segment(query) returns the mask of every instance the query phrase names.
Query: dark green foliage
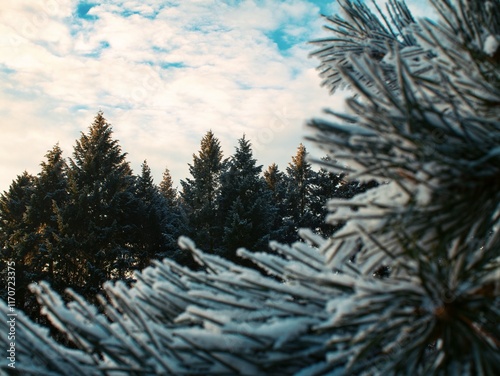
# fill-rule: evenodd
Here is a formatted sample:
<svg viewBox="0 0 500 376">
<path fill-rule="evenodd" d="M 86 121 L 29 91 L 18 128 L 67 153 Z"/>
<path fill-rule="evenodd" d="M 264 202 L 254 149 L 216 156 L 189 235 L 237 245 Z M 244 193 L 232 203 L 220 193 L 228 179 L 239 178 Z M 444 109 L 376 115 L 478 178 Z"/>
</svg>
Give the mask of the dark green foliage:
<svg viewBox="0 0 500 376">
<path fill-rule="evenodd" d="M 38 246 L 40 242 L 40 236 L 36 232 L 36 225 L 30 220 L 29 212 L 33 195 L 34 195 L 36 178 L 25 172 L 14 180 L 9 189 L 0 196 L 0 221 L 1 230 L 0 235 L 1 261 L 0 268 L 3 287 L 1 292 L 3 301 L 6 301 L 7 291 L 7 262 L 14 262 L 16 274 L 15 283 L 15 306 L 22 309 L 27 308 L 30 304 L 28 297 L 28 285 L 42 276 L 43 266 L 36 262 L 39 258 Z"/>
<path fill-rule="evenodd" d="M 331 172 L 324 168 L 320 168 L 320 170 L 314 174 L 311 190 L 311 203 L 310 205 L 313 216 L 310 227 L 312 229 L 323 236 L 327 237 L 333 234 L 337 226 L 333 226 L 325 221 L 328 213 L 326 204 L 329 199 L 341 197 L 343 193 L 350 184 L 344 180 L 344 175 Z"/>
<path fill-rule="evenodd" d="M 270 239 L 285 243 L 288 240 L 295 240 L 297 236 L 293 223 L 288 215 L 289 210 L 288 209 L 287 191 L 288 187 L 286 176 L 283 172 L 280 171 L 277 165 L 273 162 L 263 174 L 267 188 L 270 190 L 275 209 L 274 220 L 272 226 L 272 231 L 270 234 Z"/>
<path fill-rule="evenodd" d="M 300 214 L 295 188 L 299 183 L 279 171 L 275 164 L 261 176 L 261 168 L 253 157 L 250 142 L 243 137 L 229 162 L 223 161 L 218 140 L 209 131 L 202 142 L 202 150 L 191 168 L 198 179 L 188 180 L 183 191 L 183 196 L 178 196 L 168 169 L 164 173 L 159 187 L 154 184 L 149 167 L 145 161 L 140 176 L 133 176 L 117 141 L 112 139 L 112 129 L 99 112 L 88 134 L 83 134 L 76 144 L 73 158 L 68 165 L 62 155 L 62 151 L 57 145 L 47 154 L 40 173 L 32 181 L 18 208 L 21 213 L 16 219 L 7 216 L 3 234 L 6 238 L 9 226 L 16 226 L 17 251 L 30 255 L 24 285 L 46 279 L 59 292 L 70 285 L 87 297 L 100 290 L 100 284 L 108 278 L 131 280 L 133 270 L 147 267 L 152 260 L 168 257 L 194 269 L 200 268 L 189 253 L 178 249 L 177 240 L 180 235 L 187 234 L 207 240 L 208 235 L 222 239 L 212 251 L 236 261 L 235 250 L 242 247 L 255 251 L 265 249 L 269 240 L 290 241 L 300 240 L 296 221 Z M 300 158 L 295 156 L 287 172 L 301 174 L 293 169 L 295 159 L 307 167 L 307 192 L 318 195 L 322 184 L 330 184 L 326 179 L 318 180 L 305 159 L 305 153 Z M 302 228 L 307 226 L 320 230 L 325 206 L 312 203 L 308 213 L 310 221 L 302 221 Z M 31 297 L 29 315 L 38 318 L 38 308 Z M 17 190 L 27 176 L 13 185 Z M 221 169 L 217 172 L 209 170 L 215 166 Z M 14 245 L 7 241 L 7 248 Z"/>
<path fill-rule="evenodd" d="M 375 181 L 362 184 L 357 181 L 349 181 L 344 173 L 334 173 L 323 167 L 317 171 L 312 168 L 306 148 L 302 144 L 297 148 L 297 152 L 287 167 L 286 174 L 281 172 L 276 164 L 272 164 L 263 174 L 267 187 L 271 191 L 276 213 L 274 219 L 270 238 L 279 242 L 288 243 L 301 240 L 298 232 L 300 228 L 309 228 L 317 233 L 327 237 L 333 234 L 341 225 L 333 226 L 325 221 L 328 212 L 326 202 L 332 198 L 352 198 L 353 196 L 377 185 Z M 320 161 L 321 165 L 326 163 L 330 160 L 326 157 Z"/>
<path fill-rule="evenodd" d="M 174 188 L 173 184 L 173 180 L 171 176 L 170 172 L 168 168 L 166 168 L 164 172 L 162 177 L 162 181 L 160 182 L 159 189 L 160 192 L 167 201 L 171 204 L 173 204 L 177 203 L 178 197 L 178 193 L 176 189 Z"/>
<path fill-rule="evenodd" d="M 225 218 L 220 218 L 218 208 L 221 192 L 220 178 L 226 168 L 226 163 L 223 157 L 219 141 L 215 136 L 211 130 L 202 139 L 198 155 L 193 154 L 193 164 L 189 164 L 189 170 L 192 177 L 181 182 L 183 189 L 181 193 L 182 204 L 185 209 L 188 221 L 189 231 L 189 235 L 207 250 L 214 251 L 216 244 L 216 240 L 222 235 Z"/>
<path fill-rule="evenodd" d="M 67 165 L 62 155 L 62 149 L 57 145 L 46 154 L 47 162 L 41 162 L 42 169 L 36 181 L 36 186 L 29 213 L 32 222 L 36 224 L 37 228 L 37 232 L 40 236 L 39 252 L 41 259 L 37 262 L 42 264 L 46 272 L 43 274 L 43 279 L 53 284 L 55 288 L 64 288 L 66 279 L 62 265 L 62 256 L 58 247 L 59 235 L 59 226 L 57 212 L 60 208 L 64 208 L 69 199 L 68 192 Z"/>
<path fill-rule="evenodd" d="M 225 219 L 220 252 L 225 258 L 235 261 L 237 248 L 242 247 L 252 251 L 261 250 L 267 247 L 275 213 L 274 205 L 271 192 L 266 187 L 265 181 L 261 176 L 262 166 L 257 166 L 252 151 L 250 142 L 244 137 L 238 140 L 238 147 L 228 163 L 228 169 L 221 177 L 221 193 L 219 204 L 219 216 Z"/>
<path fill-rule="evenodd" d="M 117 140 L 112 139 L 112 129 L 100 111 L 89 129 L 88 134 L 82 134 L 76 144 L 68 173 L 70 199 L 67 205 L 58 211 L 60 239 L 59 246 L 63 255 L 68 277 L 67 284 L 87 296 L 95 295 L 100 289 L 103 282 L 110 279 L 122 279 L 131 277 L 130 273 L 137 261 L 134 247 L 139 229 L 136 222 L 140 207 L 140 202 L 135 196 L 134 177 Z"/>
<path fill-rule="evenodd" d="M 165 251 L 156 255 L 159 260 L 165 257 L 173 259 L 181 265 L 189 266 L 194 269 L 199 267 L 190 254 L 179 249 L 177 245 L 177 240 L 182 234 L 186 234 L 190 232 L 188 225 L 188 219 L 186 211 L 186 207 L 179 195 L 177 190 L 173 185 L 173 180 L 167 167 L 164 171 L 159 187 L 160 193 L 165 199 L 166 210 L 168 214 L 168 220 L 165 225 L 164 232 L 167 241 Z"/>
<path fill-rule="evenodd" d="M 321 167 L 318 171 L 314 171 L 311 185 L 311 210 L 313 217 L 310 227 L 317 233 L 325 237 L 331 236 L 345 224 L 342 222 L 333 225 L 327 220 L 327 216 L 330 211 L 328 208 L 328 201 L 331 199 L 349 199 L 379 185 L 376 180 L 372 180 L 362 183 L 359 181 L 350 179 L 346 173 L 336 173 L 331 171 L 327 166 L 332 162 L 330 157 L 327 156 L 316 162 L 327 167 Z M 354 206 L 352 210 L 358 210 Z"/>
<path fill-rule="evenodd" d="M 61 255 L 57 246 L 59 238 L 58 229 L 57 208 L 64 206 L 67 201 L 67 189 L 66 164 L 62 156 L 62 150 L 57 145 L 46 154 L 47 161 L 41 163 L 42 170 L 35 178 L 25 173 L 12 183 L 10 191 L 2 196 L 2 249 L 1 262 L 16 261 L 16 293 L 17 307 L 21 308 L 33 318 L 40 320 L 39 309 L 33 296 L 26 290 L 29 283 L 45 280 L 49 282 L 56 288 L 65 287 L 66 277 Z"/>
<path fill-rule="evenodd" d="M 151 261 L 159 256 L 158 255 L 167 253 L 167 249 L 172 249 L 172 240 L 165 231 L 167 224 L 171 220 L 168 209 L 167 201 L 154 183 L 152 178 L 151 171 L 145 160 L 141 167 L 141 174 L 137 179 L 135 196 L 139 201 L 139 209 L 135 219 L 134 217 L 138 232 L 133 246 L 136 260 L 134 267 L 139 270 L 150 265 Z"/>
<path fill-rule="evenodd" d="M 298 231 L 301 228 L 313 228 L 315 224 L 315 220 L 311 205 L 313 200 L 312 191 L 315 174 L 308 159 L 308 154 L 304 145 L 300 143 L 295 156 L 292 156 L 292 160 L 286 169 L 286 186 L 287 192 L 285 197 L 287 210 L 286 214 L 286 218 L 289 224 L 287 237 L 279 240 L 289 243 L 299 240 Z"/>
<path fill-rule="evenodd" d="M 313 178 L 313 170 L 307 158 L 307 152 L 304 145 L 300 143 L 296 155 L 292 157 L 292 161 L 286 169 L 287 173 L 289 188 L 289 197 L 291 209 L 291 216 L 298 220 L 299 226 L 303 217 L 304 217 L 308 214 L 311 195 L 311 182 Z"/>
</svg>

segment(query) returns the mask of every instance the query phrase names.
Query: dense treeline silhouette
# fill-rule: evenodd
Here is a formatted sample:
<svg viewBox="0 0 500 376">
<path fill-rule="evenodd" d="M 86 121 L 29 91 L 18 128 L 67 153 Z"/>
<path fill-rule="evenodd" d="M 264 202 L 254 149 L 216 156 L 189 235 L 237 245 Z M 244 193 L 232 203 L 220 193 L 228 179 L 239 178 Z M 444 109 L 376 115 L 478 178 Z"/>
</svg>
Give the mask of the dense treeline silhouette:
<svg viewBox="0 0 500 376">
<path fill-rule="evenodd" d="M 38 307 L 27 288 L 30 283 L 46 280 L 60 293 L 68 286 L 88 299 L 93 299 L 107 280 L 133 281 L 133 271 L 148 266 L 152 260 L 167 257 L 192 268 L 198 267 L 190 254 L 179 250 L 176 243 L 179 235 L 188 235 L 202 248 L 236 262 L 236 251 L 240 246 L 252 251 L 267 249 L 268 240 L 290 243 L 299 240 L 298 229 L 304 227 L 312 228 L 325 237 L 331 235 L 336 228 L 324 223 L 326 199 L 333 197 L 350 197 L 370 186 L 344 182 L 344 176 L 322 170 L 314 171 L 308 161 L 306 148 L 301 144 L 284 172 L 274 163 L 264 172 L 253 156 L 250 141 L 242 136 L 232 157 L 224 158 L 219 141 L 211 130 L 202 138 L 200 149 L 189 166 L 191 177 L 181 181 L 182 190 L 177 193 L 167 167 L 159 186 L 154 183 L 149 166 L 145 160 L 139 176 L 134 174 L 103 113 L 99 111 L 89 129 L 76 141 L 72 158 L 65 159 L 58 144 L 48 152 L 37 176 L 24 172 L 13 181 L 9 189 L 0 196 L 0 220 L 1 262 L 15 261 L 16 267 L 16 306 L 37 317 Z"/>
</svg>

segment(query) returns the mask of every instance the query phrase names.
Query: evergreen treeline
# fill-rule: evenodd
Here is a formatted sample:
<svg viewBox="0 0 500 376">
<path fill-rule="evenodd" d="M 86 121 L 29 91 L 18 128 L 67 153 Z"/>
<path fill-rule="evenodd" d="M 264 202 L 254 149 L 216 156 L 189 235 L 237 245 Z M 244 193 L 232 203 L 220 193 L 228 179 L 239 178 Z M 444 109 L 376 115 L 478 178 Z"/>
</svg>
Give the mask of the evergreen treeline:
<svg viewBox="0 0 500 376">
<path fill-rule="evenodd" d="M 155 184 L 146 160 L 139 175 L 134 175 L 117 140 L 113 138 L 112 127 L 99 111 L 87 133 L 82 133 L 74 148 L 72 158 L 65 159 L 58 144 L 48 152 L 37 176 L 25 172 L 13 181 L 9 189 L 0 196 L 0 226 L 1 262 L 15 261 L 17 268 L 17 306 L 37 316 L 38 306 L 27 290 L 29 283 L 45 280 L 59 292 L 69 287 L 92 300 L 107 280 L 132 281 L 132 272 L 146 267 L 155 259 L 167 257 L 192 268 L 198 267 L 189 253 L 178 249 L 177 240 L 180 235 L 188 235 L 204 249 L 236 262 L 236 251 L 240 246 L 252 251 L 267 249 L 268 240 L 290 243 L 299 240 L 298 229 L 304 227 L 316 229 L 321 235 L 327 236 L 334 232 L 334 227 L 323 222 L 326 215 L 325 201 L 332 197 L 349 197 L 367 188 L 356 183 L 346 183 L 342 176 L 324 170 L 314 171 L 308 161 L 306 148 L 301 144 L 284 172 L 274 163 L 264 172 L 253 156 L 250 141 L 244 137 L 240 139 L 232 157 L 224 158 L 219 141 L 211 130 L 201 140 L 200 149 L 189 166 L 191 177 L 181 182 L 182 190 L 177 193 L 167 167 L 159 185 Z"/>
</svg>

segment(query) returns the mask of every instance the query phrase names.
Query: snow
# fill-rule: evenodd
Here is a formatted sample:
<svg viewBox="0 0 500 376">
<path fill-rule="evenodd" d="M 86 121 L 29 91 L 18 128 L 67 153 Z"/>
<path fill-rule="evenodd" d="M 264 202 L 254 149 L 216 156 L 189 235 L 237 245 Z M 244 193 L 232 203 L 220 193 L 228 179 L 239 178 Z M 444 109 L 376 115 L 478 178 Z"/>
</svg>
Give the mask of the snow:
<svg viewBox="0 0 500 376">
<path fill-rule="evenodd" d="M 276 349 L 281 348 L 286 342 L 290 341 L 306 332 L 311 326 L 317 323 L 317 319 L 306 317 L 291 317 L 289 318 L 275 319 L 269 323 L 266 323 L 258 327 L 253 328 L 253 333 L 258 336 L 275 338 L 275 342 L 273 348 Z"/>
<path fill-rule="evenodd" d="M 416 201 L 419 205 L 424 206 L 429 205 L 431 202 L 432 194 L 432 190 L 427 186 L 423 184 L 419 184 L 417 187 L 416 191 L 415 196 L 414 195 Z"/>
<path fill-rule="evenodd" d="M 490 56 L 492 56 L 496 53 L 498 49 L 500 44 L 496 36 L 490 34 L 485 40 L 483 48 L 484 53 L 485 53 Z"/>
<path fill-rule="evenodd" d="M 192 250 L 196 249 L 195 243 L 189 238 L 185 236 L 181 236 L 178 240 L 178 244 L 181 249 L 190 250 Z"/>
</svg>

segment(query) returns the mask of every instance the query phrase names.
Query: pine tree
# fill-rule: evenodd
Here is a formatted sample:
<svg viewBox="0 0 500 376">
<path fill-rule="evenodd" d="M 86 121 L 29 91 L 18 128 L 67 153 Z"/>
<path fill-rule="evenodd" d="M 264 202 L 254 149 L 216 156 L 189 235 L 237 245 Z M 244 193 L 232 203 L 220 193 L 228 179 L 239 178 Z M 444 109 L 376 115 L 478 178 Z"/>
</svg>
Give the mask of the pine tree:
<svg viewBox="0 0 500 376">
<path fill-rule="evenodd" d="M 328 199 L 337 198 L 350 199 L 359 194 L 366 192 L 367 190 L 378 186 L 377 180 L 372 180 L 365 182 L 349 179 L 345 172 L 336 173 L 329 170 L 327 166 L 333 162 L 328 156 L 323 158 L 318 162 L 322 167 L 316 172 L 313 175 L 311 187 L 311 211 L 313 215 L 313 220 L 310 227 L 323 236 L 328 237 L 341 227 L 343 226 L 344 222 L 339 222 L 333 225 L 325 221 L 328 214 L 327 203 Z M 354 206 L 351 210 L 358 210 Z"/>
<path fill-rule="evenodd" d="M 294 241 L 299 239 L 298 233 L 298 229 L 303 228 L 309 228 L 315 226 L 315 219 L 311 208 L 312 200 L 312 188 L 315 177 L 315 173 L 312 169 L 312 167 L 308 160 L 308 154 L 304 145 L 300 143 L 295 156 L 292 156 L 292 162 L 290 162 L 286 170 L 287 188 L 287 197 L 288 217 L 294 228 L 291 233 L 288 242 Z"/>
<path fill-rule="evenodd" d="M 139 199 L 140 204 L 138 214 L 135 219 L 135 223 L 138 229 L 138 235 L 134 244 L 136 261 L 133 269 L 142 269 L 150 265 L 151 261 L 158 258 L 167 253 L 167 249 L 172 247 L 172 240 L 167 231 L 168 221 L 172 219 L 169 216 L 169 208 L 166 200 L 158 188 L 154 183 L 151 170 L 145 160 L 141 166 L 141 174 L 137 179 L 135 197 Z"/>
<path fill-rule="evenodd" d="M 137 282 L 131 289 L 120 283 L 105 285 L 109 301 L 101 300 L 106 315 L 76 296 L 67 306 L 46 284 L 32 286 L 49 317 L 72 339 L 77 349 L 69 349 L 52 341 L 43 330 L 19 313 L 16 354 L 19 360 L 19 371 L 28 374 L 102 374 L 115 372 L 124 374 L 213 375 L 221 374 L 272 375 L 500 375 L 500 160 L 499 87 L 500 1 L 432 0 L 442 21 L 415 21 L 402 2 L 390 1 L 390 18 L 381 20 L 362 2 L 341 1 L 343 15 L 329 18 L 331 38 L 315 42 L 323 74 L 330 91 L 340 86 L 350 86 L 356 96 L 348 100 L 349 112 L 311 121 L 317 143 L 326 149 L 332 161 L 329 167 L 361 181 L 376 179 L 382 184 L 348 200 L 331 199 L 329 222 L 346 221 L 346 225 L 327 240 L 309 231 L 300 231 L 304 241 L 289 245 L 271 244 L 283 257 L 239 249 L 238 254 L 261 265 L 273 278 L 199 250 L 188 238 L 182 238 L 179 245 L 190 250 L 205 268 L 195 272 L 167 260 L 137 274 Z M 373 272 L 385 265 L 390 269 L 384 278 Z M 0 330 L 8 332 L 8 323 L 3 319 Z M 6 304 L 0 304 L 3 315 L 9 312 Z"/>
<path fill-rule="evenodd" d="M 190 267 L 194 269 L 198 268 L 198 264 L 195 262 L 190 253 L 180 250 L 177 244 L 177 239 L 183 234 L 187 234 L 191 232 L 188 224 L 188 220 L 186 212 L 187 205 L 184 204 L 177 190 L 173 185 L 173 181 L 169 169 L 165 168 L 159 187 L 159 191 L 166 201 L 169 220 L 166 225 L 166 235 L 168 240 L 165 252 L 159 254 L 160 258 L 167 257 L 174 260 L 181 265 Z"/>
<path fill-rule="evenodd" d="M 67 269 L 68 279 L 67 284 L 88 296 L 92 296 L 99 291 L 102 283 L 109 279 L 125 278 L 129 276 L 135 264 L 136 257 L 133 246 L 137 239 L 137 228 L 135 219 L 139 209 L 139 202 L 135 197 L 135 187 L 132 172 L 118 141 L 112 138 L 113 133 L 111 125 L 105 119 L 101 111 L 96 116 L 87 134 L 82 133 L 75 146 L 68 173 L 70 202 L 58 211 L 59 230 L 61 237 L 59 244 L 60 250 L 64 257 L 63 263 Z"/>
<path fill-rule="evenodd" d="M 326 204 L 329 199 L 343 197 L 342 193 L 349 184 L 344 181 L 344 174 L 340 174 L 332 172 L 322 166 L 314 175 L 311 188 L 311 201 L 310 205 L 313 216 L 312 222 L 309 227 L 326 238 L 332 235 L 336 228 L 330 224 L 326 222 L 326 217 L 328 213 Z M 322 162 L 325 162 L 329 159 L 327 159 Z"/>
<path fill-rule="evenodd" d="M 8 286 L 12 287 L 16 295 L 10 297 L 15 299 L 15 306 L 24 309 L 28 308 L 28 285 L 40 279 L 42 271 L 38 264 L 33 262 L 38 256 L 39 237 L 36 233 L 36 226 L 29 220 L 28 213 L 35 188 L 36 178 L 25 171 L 14 180 L 7 191 L 0 196 L 0 235 L 1 257 L 0 262 L 1 279 L 4 287 L 1 292 L 2 300 L 7 301 Z M 12 266 L 13 261 L 15 272 L 14 285 L 7 283 L 9 275 L 7 265 Z"/>
<path fill-rule="evenodd" d="M 46 155 L 47 161 L 41 163 L 42 171 L 35 177 L 25 173 L 14 181 L 9 192 L 4 194 L 2 201 L 2 220 L 1 233 L 4 252 L 2 256 L 2 262 L 15 261 L 18 266 L 17 280 L 18 288 L 16 292 L 19 307 L 23 307 L 24 311 L 36 320 L 40 320 L 39 308 L 33 295 L 29 293 L 27 286 L 31 283 L 43 280 L 50 282 L 57 289 L 65 279 L 58 269 L 59 255 L 53 245 L 57 243 L 58 233 L 58 225 L 55 213 L 55 206 L 62 207 L 67 198 L 66 164 L 62 156 L 62 150 L 56 145 Z"/>
<path fill-rule="evenodd" d="M 176 189 L 174 188 L 173 184 L 173 180 L 171 176 L 170 172 L 168 168 L 165 168 L 165 170 L 162 177 L 162 181 L 160 182 L 159 189 L 164 198 L 172 204 L 176 203 L 176 202 L 178 198 L 178 193 Z"/>
<path fill-rule="evenodd" d="M 43 264 L 46 271 L 43 279 L 50 282 L 53 286 L 58 287 L 64 286 L 65 280 L 64 272 L 59 264 L 61 257 L 57 246 L 59 235 L 58 228 L 57 211 L 64 207 L 68 201 L 68 193 L 67 164 L 63 157 L 61 148 L 56 144 L 46 155 L 47 161 L 41 163 L 42 170 L 38 175 L 34 192 L 31 202 L 31 206 L 29 212 L 30 219 L 37 227 L 36 231 L 40 236 L 41 241 L 39 246 L 40 258 L 37 262 Z"/>
<path fill-rule="evenodd" d="M 333 330 L 349 326 L 349 335 L 337 340 L 334 348 L 339 360 L 329 367 L 344 367 L 349 373 L 432 374 L 497 374 L 499 370 L 499 295 L 498 178 L 498 143 L 500 135 L 498 106 L 492 108 L 492 103 L 499 103 L 499 60 L 493 57 L 498 50 L 500 1 L 447 1 L 432 1 L 442 22 L 416 21 L 402 2 L 391 1 L 388 6 L 392 20 L 376 19 L 364 4 L 343 3 L 349 25 L 361 25 L 346 32 L 346 21 L 334 16 L 328 20 L 335 37 L 315 42 L 321 47 L 313 54 L 320 59 L 324 84 L 335 90 L 340 84 L 351 85 L 359 96 L 348 101 L 351 114 L 344 115 L 331 112 L 330 120 L 314 120 L 309 124 L 317 131 L 316 142 L 331 151 L 333 169 L 346 172 L 346 163 L 352 176 L 365 181 L 376 179 L 383 184 L 349 201 L 348 205 L 359 209 L 353 214 L 343 201 L 333 200 L 328 204 L 335 213 L 329 220 L 333 223 L 349 219 L 348 224 L 333 237 L 343 241 L 329 249 L 344 260 L 356 255 L 356 272 L 352 274 L 354 291 L 343 303 L 349 305 L 349 311 L 337 310 L 329 325 Z M 381 280 L 379 268 L 387 268 Z"/>
<path fill-rule="evenodd" d="M 253 155 L 250 142 L 243 136 L 238 142 L 238 147 L 228 163 L 228 170 L 222 176 L 221 193 L 219 207 L 219 216 L 226 218 L 222 238 L 222 248 L 221 252 L 227 259 L 236 260 L 236 248 L 243 247 L 252 251 L 263 249 L 267 245 L 275 211 L 273 207 L 271 192 L 267 189 L 264 179 L 260 176 L 262 167 L 257 165 Z"/>
<path fill-rule="evenodd" d="M 274 220 L 272 226 L 272 230 L 270 234 L 270 239 L 276 241 L 284 243 L 295 241 L 296 234 L 294 224 L 288 215 L 289 213 L 287 195 L 287 190 L 288 186 L 285 174 L 279 170 L 278 166 L 273 162 L 263 174 L 267 187 L 271 192 L 273 203 L 275 210 Z"/>
<path fill-rule="evenodd" d="M 223 230 L 223 221 L 218 214 L 218 206 L 220 194 L 220 178 L 226 167 L 226 162 L 223 158 L 223 154 L 221 150 L 220 143 L 212 131 L 208 131 L 201 141 L 200 151 L 197 155 L 193 154 L 193 164 L 188 166 L 192 179 L 187 179 L 181 182 L 183 189 L 181 193 L 181 198 L 187 214 L 189 230 L 189 235 L 199 244 L 209 251 L 214 251 L 217 241 Z"/>
</svg>

